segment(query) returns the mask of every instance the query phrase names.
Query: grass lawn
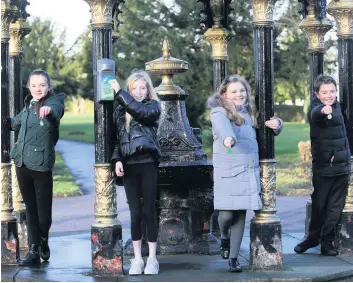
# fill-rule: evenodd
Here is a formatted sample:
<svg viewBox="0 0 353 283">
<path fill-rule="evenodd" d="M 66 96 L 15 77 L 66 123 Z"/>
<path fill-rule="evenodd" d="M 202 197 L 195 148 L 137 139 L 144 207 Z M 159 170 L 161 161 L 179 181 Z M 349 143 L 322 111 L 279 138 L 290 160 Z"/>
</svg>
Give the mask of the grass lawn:
<svg viewBox="0 0 353 283">
<path fill-rule="evenodd" d="M 277 180 L 277 190 L 283 194 L 296 194 L 300 191 L 306 193 L 311 189 L 311 182 L 305 169 L 301 164 L 298 152 L 298 142 L 309 140 L 309 125 L 307 124 L 285 122 L 284 128 L 281 134 L 277 137 L 275 137 L 275 152 L 277 163 L 277 172 L 276 176 Z M 94 136 L 93 115 L 81 115 L 77 116 L 71 114 L 65 113 L 60 125 L 60 138 L 64 139 L 94 143 Z"/>
<path fill-rule="evenodd" d="M 79 141 L 90 143 L 94 143 L 94 123 L 93 125 L 94 120 L 93 115 L 76 115 L 65 113 L 65 114 L 61 121 L 60 126 L 60 139 L 64 139 L 68 140 Z"/>
<path fill-rule="evenodd" d="M 307 172 L 309 169 L 301 164 L 298 152 L 298 141 L 305 141 L 310 139 L 309 132 L 309 124 L 293 123 L 285 122 L 285 124 L 282 132 L 279 136 L 275 137 L 275 153 L 277 164 L 276 178 L 277 184 L 277 189 L 280 193 L 285 195 L 308 194 L 312 187 L 310 178 Z"/>
<path fill-rule="evenodd" d="M 82 193 L 80 189 L 76 184 L 73 179 L 71 173 L 65 164 L 62 158 L 61 157 L 60 153 L 56 152 L 56 162 L 53 169 L 54 188 L 53 191 L 55 197 L 65 197 L 69 196 L 82 195 Z"/>
</svg>

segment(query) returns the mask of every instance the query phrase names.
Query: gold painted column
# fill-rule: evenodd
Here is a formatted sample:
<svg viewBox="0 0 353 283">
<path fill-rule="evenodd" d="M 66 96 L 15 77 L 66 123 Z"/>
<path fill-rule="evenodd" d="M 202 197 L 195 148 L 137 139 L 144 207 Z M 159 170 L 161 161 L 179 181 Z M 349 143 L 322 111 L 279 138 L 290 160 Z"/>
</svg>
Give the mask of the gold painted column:
<svg viewBox="0 0 353 283">
<path fill-rule="evenodd" d="M 353 0 L 338 0 L 329 2 L 327 12 L 335 18 L 337 26 L 338 48 L 339 74 L 339 96 L 345 123 L 351 155 L 353 152 Z M 353 170 L 351 173 L 347 196 L 339 227 L 340 228 L 336 236 L 335 244 L 341 254 L 353 254 Z M 351 156 L 351 165 L 353 162 L 353 156 Z"/>
<path fill-rule="evenodd" d="M 23 91 L 22 84 L 23 86 L 21 67 L 22 55 L 23 57 L 22 42 L 23 38 L 31 31 L 30 27 L 26 19 L 29 15 L 25 10 L 28 3 L 26 0 L 18 3 L 19 13 L 19 17 L 15 22 L 10 24 L 9 30 L 10 34 L 9 49 L 9 102 L 10 112 L 9 110 L 10 117 L 13 117 L 21 111 L 23 102 Z M 26 218 L 26 208 L 20 192 L 14 163 L 12 161 L 12 189 L 13 205 L 17 220 L 19 243 L 20 249 L 28 249 L 27 227 Z M 17 139 L 18 132 L 11 132 L 10 143 L 11 149 Z"/>
<path fill-rule="evenodd" d="M 213 90 L 215 93 L 223 80 L 227 75 L 228 55 L 227 50 L 228 46 L 228 42 L 231 38 L 230 32 L 226 29 L 219 26 L 214 25 L 213 27 L 208 29 L 205 33 L 206 40 L 210 42 L 212 46 L 213 73 Z"/>
<path fill-rule="evenodd" d="M 1 130 L 1 232 L 2 236 L 1 241 L 1 264 L 15 264 L 19 257 L 19 247 L 16 216 L 13 213 L 12 191 L 11 184 L 11 166 L 9 153 L 10 151 L 10 132 L 8 127 L 9 107 L 8 84 L 8 69 L 9 33 L 9 25 L 17 16 L 18 11 L 16 6 L 10 5 L 10 1 L 6 1 L 2 0 L 1 3 L 1 123 L 2 121 Z"/>
<path fill-rule="evenodd" d="M 95 119 L 95 162 L 94 166 L 95 174 L 95 195 L 94 214 L 95 218 L 91 228 L 92 266 L 92 271 L 95 276 L 123 276 L 123 258 L 122 235 L 121 223 L 117 220 L 117 199 L 115 182 L 110 161 L 112 151 L 113 115 L 113 102 L 98 103 L 95 98 L 94 121 Z M 116 13 L 121 0 L 83 0 L 90 5 L 92 17 L 91 22 L 92 31 L 93 57 L 94 96 L 96 98 L 98 90 L 97 63 L 99 59 L 112 57 L 112 41 L 113 17 Z"/>
<path fill-rule="evenodd" d="M 231 5 L 232 0 L 222 1 L 224 0 L 198 0 L 198 2 L 203 2 L 204 8 L 201 12 L 201 18 L 204 18 L 203 24 L 207 29 L 204 34 L 207 41 L 209 41 L 212 47 L 212 55 L 211 55 L 213 63 L 213 92 L 215 93 L 227 75 L 228 71 L 228 43 L 232 37 L 230 30 L 230 20 L 233 18 L 231 13 L 233 9 Z M 210 218 L 211 233 L 216 236 L 220 236 L 220 231 L 218 221 L 219 211 L 215 210 Z"/>
<path fill-rule="evenodd" d="M 299 25 L 300 29 L 306 33 L 308 40 L 308 47 L 310 66 L 310 100 L 315 96 L 314 87 L 314 83 L 316 79 L 319 75 L 324 73 L 324 37 L 327 32 L 332 28 L 332 24 L 330 20 L 326 18 L 318 19 L 317 16 L 317 6 L 315 0 L 308 0 L 308 7 L 302 7 L 307 10 L 303 12 L 304 18 Z M 310 198 L 307 202 L 306 207 L 305 235 L 306 236 L 308 235 L 311 213 L 312 202 Z"/>
<path fill-rule="evenodd" d="M 258 269 L 262 270 L 271 269 L 281 269 L 282 265 L 282 251 L 281 224 L 276 212 L 276 161 L 274 158 L 274 135 L 272 130 L 264 126 L 265 121 L 270 119 L 274 114 L 274 46 L 273 31 L 274 27 L 273 14 L 273 10 L 276 0 L 252 0 L 254 36 L 255 92 L 255 97 L 256 103 L 259 113 L 259 122 L 260 126 L 257 132 L 257 138 L 259 146 L 261 193 L 263 208 L 257 212 L 251 221 L 250 230 L 250 265 L 252 269 Z"/>
</svg>

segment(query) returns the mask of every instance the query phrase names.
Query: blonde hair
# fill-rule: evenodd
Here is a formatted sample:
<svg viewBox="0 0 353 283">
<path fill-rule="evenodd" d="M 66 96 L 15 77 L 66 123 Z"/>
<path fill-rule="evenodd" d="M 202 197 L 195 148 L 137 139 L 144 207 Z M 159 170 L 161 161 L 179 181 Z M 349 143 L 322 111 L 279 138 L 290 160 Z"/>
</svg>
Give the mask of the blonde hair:
<svg viewBox="0 0 353 283">
<path fill-rule="evenodd" d="M 228 118 L 233 121 L 238 125 L 244 124 L 245 120 L 243 116 L 239 114 L 235 107 L 234 103 L 225 98 L 223 95 L 227 90 L 228 86 L 232 83 L 241 82 L 245 88 L 247 96 L 245 102 L 249 108 L 247 109 L 253 123 L 253 127 L 256 128 L 258 127 L 257 117 L 258 113 L 255 104 L 254 100 L 251 94 L 251 89 L 249 83 L 245 79 L 238 75 L 231 75 L 225 78 L 219 87 L 217 93 L 213 96 L 217 99 L 219 99 L 224 109 L 226 110 Z"/>
<path fill-rule="evenodd" d="M 131 74 L 127 79 L 127 89 L 130 94 L 131 94 L 133 86 L 134 83 L 138 80 L 142 79 L 146 82 L 147 92 L 147 98 L 151 100 L 154 100 L 159 101 L 158 97 L 154 89 L 152 81 L 148 73 L 143 70 L 134 69 Z M 126 112 L 125 116 L 126 120 L 126 129 L 129 133 L 130 128 L 130 124 L 132 120 L 132 116 L 128 113 Z"/>
</svg>

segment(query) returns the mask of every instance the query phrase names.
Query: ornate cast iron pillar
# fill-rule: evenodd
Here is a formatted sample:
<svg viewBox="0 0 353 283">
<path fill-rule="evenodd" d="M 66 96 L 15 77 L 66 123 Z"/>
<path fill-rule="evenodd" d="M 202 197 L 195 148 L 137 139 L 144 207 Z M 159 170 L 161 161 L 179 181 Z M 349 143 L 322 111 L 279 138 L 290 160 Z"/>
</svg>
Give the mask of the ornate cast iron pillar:
<svg viewBox="0 0 353 283">
<path fill-rule="evenodd" d="M 13 213 L 13 207 L 11 181 L 11 166 L 9 153 L 10 151 L 10 133 L 6 122 L 9 116 L 8 70 L 9 50 L 9 25 L 17 16 L 18 11 L 11 1 L 6 1 L 2 0 L 1 3 L 1 119 L 2 123 L 1 128 L 1 232 L 2 236 L 1 243 L 1 264 L 16 264 L 19 257 L 19 246 L 16 217 Z"/>
<path fill-rule="evenodd" d="M 346 126 L 347 133 L 351 152 L 353 155 L 353 0 L 341 0 L 339 1 L 331 1 L 328 7 L 327 12 L 335 18 L 337 25 L 339 71 L 339 95 Z M 350 183 L 345 205 L 340 223 L 340 230 L 336 238 L 336 243 L 341 254 L 353 254 L 353 171 L 350 177 Z M 350 157 L 353 164 L 353 156 Z"/>
<path fill-rule="evenodd" d="M 326 18 L 325 5 L 320 10 L 315 0 L 305 1 L 305 5 L 302 3 L 303 9 L 302 11 L 303 19 L 299 25 L 299 26 L 306 34 L 308 38 L 308 46 L 310 66 L 310 100 L 315 96 L 314 87 L 314 83 L 316 79 L 319 75 L 324 73 L 324 37 L 327 32 L 332 28 L 332 24 L 330 20 Z M 311 199 L 307 200 L 306 209 L 305 234 L 307 237 L 310 222 L 311 212 Z M 318 15 L 322 15 L 322 18 L 318 18 Z M 318 8 L 321 12 L 318 13 Z"/>
<path fill-rule="evenodd" d="M 205 38 L 211 43 L 212 47 L 213 73 L 213 91 L 215 92 L 223 80 L 227 75 L 228 56 L 227 52 L 228 42 L 231 38 L 231 32 L 228 30 L 229 26 L 225 20 L 228 16 L 228 10 L 231 10 L 230 5 L 231 1 L 215 0 L 210 0 L 208 6 L 211 12 L 213 25 L 205 31 Z"/>
<path fill-rule="evenodd" d="M 204 7 L 200 12 L 201 14 L 201 21 L 203 25 L 203 30 L 207 29 L 204 35 L 205 35 L 206 40 L 210 42 L 212 47 L 213 75 L 213 92 L 216 92 L 221 83 L 227 75 L 228 71 L 228 43 L 232 36 L 230 30 L 230 23 L 233 18 L 231 13 L 233 9 L 230 4 L 231 4 L 232 0 L 197 0 L 203 3 Z M 211 221 L 211 232 L 215 235 L 220 236 L 218 221 L 218 212 L 217 210 L 212 214 Z"/>
<path fill-rule="evenodd" d="M 22 40 L 31 30 L 29 25 L 26 21 L 26 19 L 29 15 L 25 10 L 29 2 L 25 1 L 19 1 L 17 5 L 19 10 L 19 17 L 16 22 L 10 24 L 9 31 L 10 31 L 9 52 L 9 97 L 10 117 L 13 117 L 21 111 L 23 99 L 22 77 L 21 70 L 21 62 L 23 53 L 22 46 Z M 14 209 L 18 224 L 18 233 L 20 249 L 28 249 L 26 214 L 26 208 L 19 189 L 14 163 L 12 163 L 12 192 Z M 11 139 L 10 143 L 12 147 L 17 138 L 18 132 L 11 132 Z"/>
<path fill-rule="evenodd" d="M 100 103 L 95 102 L 94 116 L 95 126 L 95 204 L 94 206 L 95 218 L 91 228 L 92 264 L 93 274 L 97 276 L 123 276 L 123 262 L 122 231 L 121 224 L 117 218 L 117 200 L 115 184 L 113 177 L 110 161 L 111 154 L 112 126 L 113 103 L 109 102 Z M 121 1 L 113 0 L 84 0 L 90 5 L 92 16 L 91 24 L 92 28 L 93 58 L 94 95 L 96 98 L 97 92 L 97 60 L 112 57 L 112 21 L 113 13 Z"/>
<path fill-rule="evenodd" d="M 168 40 L 163 41 L 163 57 L 146 63 L 146 72 L 162 76 L 162 83 L 155 89 L 161 102 L 162 112 L 157 137 L 161 146 L 162 156 L 158 171 L 159 209 L 159 226 L 158 247 L 161 254 L 185 253 L 212 254 L 218 252 L 219 248 L 217 242 L 210 237 L 208 223 L 213 210 L 212 190 L 213 186 L 212 175 L 212 163 L 208 162 L 206 153 L 202 150 L 202 146 L 196 135 L 199 131 L 190 127 L 185 108 L 185 101 L 188 96 L 180 87 L 174 84 L 172 78 L 174 74 L 181 73 L 188 70 L 188 62 L 174 58 L 170 54 Z"/>
<path fill-rule="evenodd" d="M 251 221 L 250 230 L 250 265 L 252 269 L 278 269 L 282 267 L 282 251 L 281 228 L 280 220 L 276 214 L 276 174 L 274 154 L 274 136 L 272 130 L 264 126 L 264 122 L 270 119 L 274 114 L 274 106 L 273 87 L 274 75 L 273 62 L 274 58 L 273 47 L 274 42 L 273 37 L 273 8 L 276 0 L 252 0 L 252 5 L 254 17 L 254 51 L 255 73 L 255 94 L 256 102 L 259 112 L 259 117 L 260 127 L 257 134 L 259 146 L 260 168 L 260 172 L 263 208 L 257 212 Z"/>
</svg>

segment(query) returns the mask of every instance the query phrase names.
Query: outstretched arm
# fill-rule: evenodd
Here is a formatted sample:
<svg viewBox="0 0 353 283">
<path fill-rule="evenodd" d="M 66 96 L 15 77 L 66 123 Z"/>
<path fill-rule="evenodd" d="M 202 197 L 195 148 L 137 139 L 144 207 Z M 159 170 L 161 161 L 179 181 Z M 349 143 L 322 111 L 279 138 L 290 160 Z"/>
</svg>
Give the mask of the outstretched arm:
<svg viewBox="0 0 353 283">
<path fill-rule="evenodd" d="M 230 121 L 228 117 L 227 116 L 226 111 L 224 108 L 220 107 L 216 107 L 211 110 L 211 119 L 212 127 L 214 132 L 221 140 L 224 145 L 229 148 L 236 143 L 237 140 Z"/>
</svg>

